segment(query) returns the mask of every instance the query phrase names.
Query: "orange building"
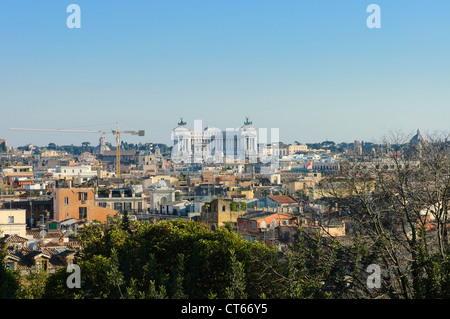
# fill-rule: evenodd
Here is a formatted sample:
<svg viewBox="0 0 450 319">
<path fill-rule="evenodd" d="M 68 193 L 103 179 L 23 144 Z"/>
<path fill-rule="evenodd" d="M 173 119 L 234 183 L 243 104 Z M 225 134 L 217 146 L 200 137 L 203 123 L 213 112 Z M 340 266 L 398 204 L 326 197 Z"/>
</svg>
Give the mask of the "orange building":
<svg viewBox="0 0 450 319">
<path fill-rule="evenodd" d="M 71 218 L 73 218 L 78 221 L 91 221 L 96 220 L 100 222 L 106 222 L 109 216 L 117 215 L 119 211 L 104 207 L 96 206 L 94 202 L 94 192 L 93 188 L 56 188 L 53 195 L 54 213 L 54 219 L 60 221 Z"/>
<path fill-rule="evenodd" d="M 220 175 L 216 177 L 215 178 L 215 183 L 217 184 L 221 184 L 226 186 L 231 185 L 235 185 L 237 176 L 233 175 Z"/>
<path fill-rule="evenodd" d="M 28 181 L 30 182 L 28 184 L 31 184 L 31 179 L 33 176 L 33 170 L 32 166 L 12 166 L 7 168 L 3 169 L 3 181 L 8 185 L 16 187 L 22 187 L 27 184 Z M 20 179 L 20 184 L 19 182 Z"/>
<path fill-rule="evenodd" d="M 237 220 L 239 234 L 249 241 L 264 241 L 269 244 L 273 244 L 273 242 L 277 237 L 277 228 L 281 226 L 288 226 L 293 225 L 298 226 L 298 219 L 290 214 L 286 213 L 267 212 L 263 211 L 257 211 L 240 216 Z"/>
</svg>

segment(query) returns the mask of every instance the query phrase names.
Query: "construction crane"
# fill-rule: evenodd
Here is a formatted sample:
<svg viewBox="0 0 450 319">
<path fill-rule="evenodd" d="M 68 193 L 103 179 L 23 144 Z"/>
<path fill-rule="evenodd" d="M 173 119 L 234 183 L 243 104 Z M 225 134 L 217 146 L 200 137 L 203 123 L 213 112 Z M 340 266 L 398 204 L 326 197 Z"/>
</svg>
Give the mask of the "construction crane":
<svg viewBox="0 0 450 319">
<path fill-rule="evenodd" d="M 131 131 L 120 131 L 119 127 L 119 123 L 116 124 L 116 130 L 98 130 L 76 129 L 57 129 L 35 128 L 8 128 L 11 130 L 31 131 L 52 132 L 66 132 L 87 133 L 91 133 L 106 134 L 110 133 L 116 136 L 116 157 L 115 164 L 116 176 L 120 178 L 121 172 L 120 164 L 121 154 L 121 134 L 128 134 L 141 136 L 145 136 L 145 130 Z"/>
</svg>

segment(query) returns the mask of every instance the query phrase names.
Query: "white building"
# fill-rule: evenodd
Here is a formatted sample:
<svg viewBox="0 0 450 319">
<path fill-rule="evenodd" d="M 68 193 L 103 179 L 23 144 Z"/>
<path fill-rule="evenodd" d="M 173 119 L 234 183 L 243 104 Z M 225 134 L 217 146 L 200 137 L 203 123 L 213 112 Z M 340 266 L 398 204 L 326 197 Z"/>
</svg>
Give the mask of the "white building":
<svg viewBox="0 0 450 319">
<path fill-rule="evenodd" d="M 64 166 L 53 168 L 48 169 L 48 172 L 53 174 L 53 178 L 62 179 L 66 178 L 69 179 L 75 178 L 79 178 L 81 182 L 86 181 L 97 176 L 97 171 L 92 171 L 90 165 L 82 165 L 78 166 Z"/>
<path fill-rule="evenodd" d="M 226 129 L 225 131 L 207 126 L 206 128 L 201 128 L 201 121 L 195 121 L 193 131 L 186 126 L 186 122 L 180 121 L 177 127 L 173 129 L 172 134 L 173 145 L 172 154 L 172 158 L 175 162 L 196 163 L 217 163 L 241 161 L 248 160 L 252 162 L 256 162 L 258 154 L 257 129 L 251 125 L 247 118 L 242 127 L 238 129 Z"/>
<path fill-rule="evenodd" d="M 33 191 L 40 192 L 38 193 L 42 194 L 46 191 L 48 186 L 48 182 L 46 181 L 42 181 L 44 182 L 35 182 L 31 184 L 24 185 L 24 189 L 30 192 Z"/>
<path fill-rule="evenodd" d="M 150 209 L 155 212 L 161 212 L 164 205 L 170 202 L 175 202 L 175 195 L 176 191 L 175 188 L 169 186 L 168 182 L 162 179 L 154 186 L 149 187 L 150 199 Z"/>
</svg>

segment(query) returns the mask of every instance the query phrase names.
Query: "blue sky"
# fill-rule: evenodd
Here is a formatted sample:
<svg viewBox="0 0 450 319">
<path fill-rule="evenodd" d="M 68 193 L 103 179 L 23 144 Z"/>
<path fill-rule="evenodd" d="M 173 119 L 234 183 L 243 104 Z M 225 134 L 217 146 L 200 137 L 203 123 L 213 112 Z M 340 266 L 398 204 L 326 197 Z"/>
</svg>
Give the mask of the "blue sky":
<svg viewBox="0 0 450 319">
<path fill-rule="evenodd" d="M 15 0 L 1 2 L 0 9 L 0 137 L 8 139 L 8 145 L 19 146 L 29 143 L 44 145 L 50 143 L 79 145 L 85 140 L 97 145 L 99 136 L 95 134 L 21 132 L 11 131 L 7 127 L 113 129 L 118 121 L 122 129 L 146 129 L 146 137 L 122 137 L 127 142 L 160 142 L 170 144 L 170 132 L 182 116 L 192 128 L 194 119 L 221 129 L 241 126 L 247 115 L 257 128 L 279 128 L 281 140 L 288 143 L 298 141 L 305 143 L 329 140 L 351 142 L 356 139 L 376 142 L 390 131 L 414 132 L 418 127 L 423 131 L 448 130 L 450 114 L 450 2 L 445 0 L 350 1 L 252 0 L 181 0 L 119 1 L 49 0 L 33 1 Z M 67 7 L 72 2 L 81 7 L 81 29 L 70 29 L 66 27 Z M 377 3 L 381 9 L 381 29 L 370 29 L 366 27 L 367 5 Z M 111 134 L 106 140 L 115 142 Z"/>
</svg>

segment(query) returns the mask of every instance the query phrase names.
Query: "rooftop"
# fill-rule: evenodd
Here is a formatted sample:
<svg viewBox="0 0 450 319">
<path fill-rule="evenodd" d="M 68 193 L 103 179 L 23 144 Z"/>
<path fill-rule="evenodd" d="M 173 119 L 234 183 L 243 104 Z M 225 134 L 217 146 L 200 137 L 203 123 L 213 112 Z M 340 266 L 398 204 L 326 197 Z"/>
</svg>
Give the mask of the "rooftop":
<svg viewBox="0 0 450 319">
<path fill-rule="evenodd" d="M 17 235 L 6 235 L 5 237 L 1 238 L 0 237 L 0 242 L 11 243 L 23 243 L 27 241 L 27 239 L 19 236 Z"/>
<path fill-rule="evenodd" d="M 298 202 L 291 197 L 286 195 L 273 195 L 268 197 L 272 199 L 279 203 L 296 203 Z"/>
<path fill-rule="evenodd" d="M 258 211 L 256 212 L 247 213 L 245 214 L 240 216 L 239 219 L 256 220 L 260 220 L 273 215 L 282 215 L 287 217 L 291 217 L 291 215 L 289 214 L 285 214 L 277 212 Z"/>
</svg>

